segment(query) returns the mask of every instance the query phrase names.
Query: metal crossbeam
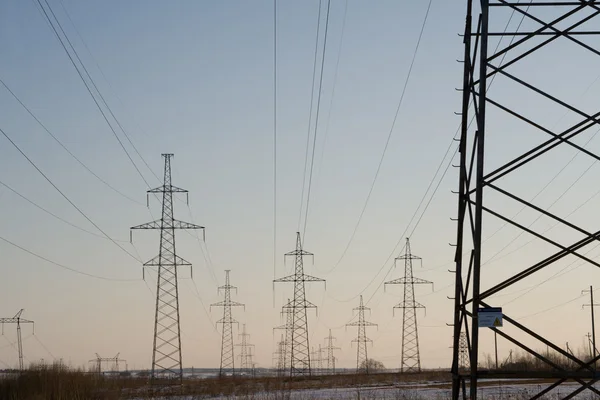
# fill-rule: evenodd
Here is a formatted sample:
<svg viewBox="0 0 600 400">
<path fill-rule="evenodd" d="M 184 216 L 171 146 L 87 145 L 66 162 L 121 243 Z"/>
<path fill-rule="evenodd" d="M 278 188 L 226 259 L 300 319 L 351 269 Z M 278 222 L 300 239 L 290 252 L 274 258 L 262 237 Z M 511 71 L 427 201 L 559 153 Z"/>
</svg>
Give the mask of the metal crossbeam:
<svg viewBox="0 0 600 400">
<path fill-rule="evenodd" d="M 593 39 L 600 37 L 600 31 L 588 28 L 598 21 L 600 6 L 597 1 L 545 1 L 467 0 L 464 46 L 459 178 L 457 232 L 455 260 L 454 330 L 452 372 L 453 378 L 452 399 L 469 398 L 478 399 L 478 379 L 496 376 L 533 377 L 541 375 L 535 371 L 481 371 L 479 362 L 480 322 L 479 310 L 491 307 L 489 298 L 525 279 L 531 279 L 540 271 L 570 256 L 580 259 L 590 266 L 600 267 L 600 263 L 582 253 L 584 247 L 600 239 L 600 231 L 585 228 L 569 219 L 522 197 L 507 179 L 517 177 L 542 157 L 563 148 L 576 152 L 596 162 L 600 159 L 600 154 L 577 143 L 578 138 L 600 123 L 600 112 L 590 113 L 579 109 L 563 94 L 553 93 L 547 82 L 526 76 L 527 71 L 536 71 L 536 57 L 541 49 L 551 48 L 559 42 L 563 45 L 577 48 L 591 56 L 600 56 L 600 50 Z M 512 318 L 504 310 L 503 321 L 511 326 L 510 334 L 496 327 L 489 328 L 494 333 L 538 359 L 549 368 L 545 375 L 556 382 L 530 398 L 539 399 L 570 378 L 581 385 L 563 398 L 571 398 L 585 390 L 600 394 L 592 385 L 597 381 L 595 369 L 596 359 L 583 361 Z M 482 257 L 485 252 L 482 233 L 488 219 L 502 222 L 555 248 L 538 260 L 499 282 L 494 282 L 491 276 L 486 276 L 487 288 L 482 288 Z M 560 228 L 577 235 L 578 239 L 568 243 L 539 231 L 513 217 L 508 216 L 501 206 L 509 201 L 514 202 L 532 215 L 551 220 Z M 485 147 L 488 130 L 501 135 L 498 123 L 512 120 L 527 128 L 522 134 L 541 133 L 509 147 L 513 152 L 507 157 L 501 157 L 502 149 Z M 560 109 L 574 117 L 573 122 L 559 131 L 548 127 L 525 103 L 536 104 L 536 110 L 543 110 L 547 103 L 553 110 Z M 500 32 L 494 28 L 507 10 L 526 21 L 526 30 L 510 29 Z M 524 344 L 524 338 L 535 341 L 577 366 L 575 370 L 566 369 L 549 357 Z M 506 83 L 503 95 L 489 96 L 489 89 L 496 80 Z M 552 78 L 568 87 L 571 76 L 560 73 Z M 495 166 L 488 169 L 484 159 L 493 150 Z M 491 37 L 503 38 L 494 49 L 488 44 Z M 489 193 L 491 198 L 505 200 L 495 203 L 484 199 L 484 193 Z M 537 68 L 545 68 L 548 60 L 539 58 Z M 546 69 L 550 75 L 558 68 Z M 494 118 L 489 118 L 489 112 L 494 112 Z M 530 64 L 523 68 L 524 59 Z"/>
</svg>

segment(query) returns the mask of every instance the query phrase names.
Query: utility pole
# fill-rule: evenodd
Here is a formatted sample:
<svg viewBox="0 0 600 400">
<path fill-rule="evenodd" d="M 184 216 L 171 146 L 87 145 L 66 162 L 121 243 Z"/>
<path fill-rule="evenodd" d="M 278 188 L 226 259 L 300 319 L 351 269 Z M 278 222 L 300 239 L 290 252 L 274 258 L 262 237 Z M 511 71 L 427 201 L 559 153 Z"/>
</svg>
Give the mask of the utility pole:
<svg viewBox="0 0 600 400">
<path fill-rule="evenodd" d="M 327 352 L 327 366 L 328 374 L 333 375 L 335 374 L 335 361 L 336 359 L 334 355 L 334 350 L 338 350 L 341 348 L 333 346 L 333 340 L 336 339 L 332 336 L 331 331 L 331 329 L 329 329 L 329 335 L 325 339 L 327 342 L 327 347 L 326 345 L 325 349 Z"/>
<path fill-rule="evenodd" d="M 596 304 L 594 303 L 593 294 L 593 288 L 590 284 L 590 286 L 589 290 L 583 290 L 581 294 L 589 292 L 590 296 L 590 304 L 585 304 L 581 307 L 584 308 L 588 305 L 590 307 L 591 315 L 592 338 L 592 345 L 593 351 L 592 358 L 595 358 L 597 353 L 596 348 L 595 322 L 594 317 L 594 308 L 595 306 L 599 306 L 600 304 Z M 594 367 L 596 367 L 596 362 L 594 362 Z"/>
<path fill-rule="evenodd" d="M 236 345 L 241 347 L 241 352 L 240 356 L 241 364 L 241 369 L 247 372 L 251 371 L 252 365 L 252 359 L 251 348 L 255 345 L 248 343 L 247 339 L 250 335 L 246 333 L 246 324 L 243 324 L 242 333 L 239 334 L 239 337 L 241 337 L 241 343 Z"/>
<path fill-rule="evenodd" d="M 378 325 L 365 320 L 364 311 L 371 309 L 363 305 L 363 298 L 361 294 L 359 307 L 354 308 L 353 311 L 358 311 L 358 321 L 346 324 L 346 326 L 358 326 L 358 333 L 357 338 L 351 341 L 357 343 L 357 366 L 356 370 L 357 374 L 362 373 L 368 374 L 369 370 L 367 350 L 367 342 L 371 342 L 373 341 L 366 336 L 366 326 L 376 326 Z"/>
<path fill-rule="evenodd" d="M 282 374 L 285 375 L 284 371 L 291 367 L 291 347 L 293 327 L 293 312 L 292 303 L 289 298 L 287 302 L 282 308 L 281 315 L 285 315 L 285 324 L 272 328 L 275 330 L 284 330 L 285 334 L 285 338 L 283 340 L 283 354 L 281 355 L 283 359 L 283 369 Z"/>
<path fill-rule="evenodd" d="M 223 318 L 216 322 L 222 324 L 221 362 L 219 372 L 219 376 L 222 377 L 227 374 L 235 375 L 234 360 L 234 355 L 233 332 L 232 326 L 239 323 L 232 317 L 232 307 L 237 307 L 242 306 L 245 310 L 245 305 L 231 300 L 231 289 L 235 289 L 237 294 L 237 287 L 230 285 L 230 280 L 229 276 L 230 270 L 225 270 L 226 277 L 224 285 L 218 288 L 218 291 L 223 291 L 224 295 L 224 300 L 220 302 L 211 304 L 209 308 L 216 307 L 223 307 Z"/>
<path fill-rule="evenodd" d="M 290 376 L 311 376 L 311 371 L 308 323 L 306 309 L 317 307 L 306 299 L 305 286 L 305 282 L 325 282 L 325 280 L 308 275 L 304 273 L 303 260 L 305 256 L 313 256 L 315 255 L 302 249 L 300 232 L 297 232 L 296 250 L 285 254 L 285 256 L 290 256 L 295 258 L 295 267 L 294 274 L 275 280 L 274 283 L 281 282 L 290 282 L 294 284 L 294 294 L 293 301 L 288 306 L 292 313 L 292 317 L 290 345 Z"/>
<path fill-rule="evenodd" d="M 171 160 L 174 154 L 161 154 L 164 158 L 164 181 L 162 186 L 147 191 L 147 202 L 149 194 L 155 194 L 162 193 L 162 214 L 161 219 L 129 228 L 133 230 L 160 230 L 160 246 L 158 256 L 144 263 L 144 267 L 158 267 L 152 363 L 151 379 L 153 382 L 157 375 L 174 377 L 182 381 L 183 377 L 178 286 L 178 266 L 191 266 L 191 264 L 176 254 L 175 241 L 175 229 L 198 229 L 204 231 L 204 227 L 174 219 L 173 193 L 185 193 L 187 202 L 188 191 L 172 185 L 171 176 Z"/>
<path fill-rule="evenodd" d="M 406 237 L 405 254 L 395 259 L 395 262 L 403 259 L 405 267 L 404 272 L 404 277 L 386 282 L 385 285 L 392 284 L 400 284 L 404 285 L 404 297 L 402 302 L 394 306 L 394 310 L 397 308 L 403 308 L 403 321 L 401 363 L 401 372 L 420 372 L 421 370 L 419 346 L 418 329 L 416 309 L 419 308 L 425 309 L 425 306 L 415 301 L 414 284 L 433 284 L 432 282 L 422 279 L 413 276 L 413 269 L 412 260 L 421 260 L 420 257 L 411 254 L 410 240 Z"/>
<path fill-rule="evenodd" d="M 34 321 L 29 320 L 21 318 L 21 315 L 25 309 L 21 309 L 14 317 L 10 318 L 0 318 L 0 323 L 2 326 L 2 334 L 4 334 L 4 324 L 9 323 L 16 324 L 17 328 L 18 353 L 19 359 L 19 368 L 21 372 L 24 368 L 23 363 L 24 356 L 23 355 L 23 350 L 21 330 L 21 323 L 31 323 L 35 334 L 34 325 Z"/>
</svg>

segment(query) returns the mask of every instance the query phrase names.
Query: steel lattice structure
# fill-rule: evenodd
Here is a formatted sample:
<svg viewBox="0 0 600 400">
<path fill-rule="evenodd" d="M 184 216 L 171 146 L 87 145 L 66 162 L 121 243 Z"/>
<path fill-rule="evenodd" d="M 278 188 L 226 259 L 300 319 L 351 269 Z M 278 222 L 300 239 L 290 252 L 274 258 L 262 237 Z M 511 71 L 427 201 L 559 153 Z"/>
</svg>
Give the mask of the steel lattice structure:
<svg viewBox="0 0 600 400">
<path fill-rule="evenodd" d="M 460 158 L 456 252 L 455 256 L 456 272 L 452 375 L 453 379 L 452 399 L 464 398 L 477 399 L 479 378 L 507 377 L 509 371 L 484 371 L 479 368 L 480 341 L 479 310 L 492 307 L 493 296 L 548 267 L 569 259 L 584 260 L 588 265 L 600 267 L 600 263 L 586 256 L 585 247 L 597 241 L 600 234 L 588 221 L 576 223 L 568 220 L 564 212 L 551 212 L 537 201 L 524 199 L 515 182 L 538 167 L 542 177 L 558 150 L 574 150 L 582 156 L 599 162 L 600 156 L 577 142 L 599 124 L 600 112 L 587 112 L 574 106 L 570 95 L 574 85 L 569 84 L 575 75 L 572 64 L 565 68 L 548 60 L 549 55 L 565 59 L 566 50 L 578 51 L 576 57 L 592 57 L 600 55 L 597 46 L 590 45 L 600 34 L 589 22 L 594 20 L 597 24 L 600 7 L 596 1 L 546 1 L 468 0 L 464 39 L 464 68 L 459 152 Z M 550 392 L 569 378 L 581 385 L 563 398 L 570 398 L 587 389 L 600 396 L 600 392 L 592 386 L 599 378 L 594 368 L 597 357 L 583 361 L 510 316 L 507 309 L 502 309 L 504 329 L 495 327 L 487 328 L 548 366 L 546 371 L 517 371 L 509 375 L 516 378 L 545 378 L 554 382 L 530 398 L 537 399 Z M 488 222 L 504 224 L 518 232 L 525 233 L 544 244 L 542 256 L 523 266 L 506 265 L 506 277 L 498 278 L 482 270 L 483 256 L 491 248 L 484 246 L 483 231 Z M 559 237 L 534 228 L 524 218 L 508 215 L 508 204 L 527 210 L 528 216 L 535 216 L 558 226 L 563 234 Z M 529 344 L 534 342 L 577 367 L 568 370 Z M 495 140 L 501 135 L 506 143 L 515 130 L 521 135 L 508 148 L 486 147 L 486 141 Z M 568 114 L 571 119 L 558 129 L 548 127 L 547 119 L 558 112 Z M 464 374 L 460 369 L 462 332 L 466 338 L 470 371 Z M 504 18 L 512 12 L 525 21 L 524 30 L 505 24 Z M 501 82 L 500 91 L 489 94 L 491 83 Z M 496 38 L 497 47 L 490 46 L 490 38 Z M 558 81 L 564 85 L 558 90 L 555 85 Z"/>
<path fill-rule="evenodd" d="M 328 374 L 335 374 L 335 363 L 336 359 L 334 354 L 334 350 L 340 350 L 340 347 L 335 347 L 333 342 L 336 338 L 331 335 L 331 329 L 329 329 L 329 335 L 325 339 L 327 344 L 325 348 L 323 349 L 327 351 L 327 370 Z"/>
<path fill-rule="evenodd" d="M 292 320 L 289 345 L 290 357 L 290 377 L 311 375 L 309 336 L 307 313 L 308 308 L 316 308 L 316 305 L 306 300 L 305 282 L 325 282 L 325 280 L 308 275 L 304 273 L 303 258 L 306 256 L 315 256 L 311 253 L 302 249 L 301 236 L 297 231 L 296 249 L 285 254 L 286 257 L 294 257 L 295 261 L 295 265 L 294 274 L 278 279 L 274 280 L 274 283 L 281 282 L 289 282 L 294 284 L 294 295 L 293 300 L 284 307 L 291 310 Z"/>
<path fill-rule="evenodd" d="M 102 364 L 103 362 L 113 367 L 113 371 L 119 372 L 119 363 L 127 361 L 119 358 L 120 353 L 117 353 L 115 357 L 101 357 L 98 353 L 94 353 L 96 354 L 96 358 L 88 361 L 90 363 L 94 363 L 96 366 L 96 370 L 99 376 L 102 374 Z"/>
<path fill-rule="evenodd" d="M 357 343 L 357 363 L 356 372 L 369 374 L 369 367 L 367 349 L 367 343 L 371 342 L 373 341 L 366 336 L 366 326 L 377 326 L 377 324 L 367 321 L 366 321 L 364 313 L 366 311 L 370 311 L 370 308 L 364 306 L 362 294 L 360 297 L 360 302 L 359 307 L 354 308 L 353 311 L 358 311 L 358 321 L 346 324 L 346 326 L 356 326 L 358 330 L 357 338 L 352 340 L 352 343 Z"/>
<path fill-rule="evenodd" d="M 459 344 L 459 371 L 468 371 L 470 367 L 469 362 L 469 349 L 466 334 L 465 332 L 461 332 Z"/>
<path fill-rule="evenodd" d="M 217 321 L 217 324 L 222 324 L 221 356 L 221 360 L 219 374 L 220 377 L 227 375 L 233 376 L 235 373 L 233 329 L 233 324 L 239 324 L 232 316 L 232 307 L 237 307 L 241 306 L 245 308 L 244 304 L 237 302 L 231 300 L 231 290 L 233 289 L 237 291 L 237 287 L 230 285 L 230 270 L 225 270 L 225 284 L 217 289 L 223 292 L 224 300 L 220 302 L 211 304 L 210 307 L 223 307 L 223 317 Z M 243 358 L 241 362 L 245 362 Z"/>
<path fill-rule="evenodd" d="M 247 338 L 251 337 L 246 331 L 246 324 L 243 324 L 242 331 L 238 336 L 241 337 L 241 342 L 235 346 L 241 346 L 240 359 L 240 365 L 241 369 L 247 371 L 245 372 L 251 371 L 252 367 L 252 354 L 250 349 L 255 346 L 253 344 L 249 344 Z"/>
<path fill-rule="evenodd" d="M 0 324 L 2 327 L 2 334 L 4 334 L 4 324 L 16 324 L 17 328 L 18 355 L 19 357 L 19 369 L 22 371 L 24 367 L 23 362 L 24 357 L 23 352 L 22 338 L 21 331 L 21 323 L 31 323 L 34 327 L 34 321 L 29 320 L 21 318 L 21 315 L 25 309 L 21 309 L 14 317 L 10 318 L 0 318 Z"/>
<path fill-rule="evenodd" d="M 425 310 L 425 306 L 415 301 L 414 284 L 433 284 L 432 282 L 422 279 L 413 276 L 413 260 L 421 260 L 421 258 L 412 254 L 410 244 L 409 238 L 406 238 L 405 250 L 405 254 L 395 259 L 395 262 L 399 261 L 404 261 L 404 277 L 391 281 L 385 282 L 385 285 L 392 284 L 399 284 L 404 285 L 404 296 L 402 302 L 394 306 L 394 309 L 399 308 L 403 309 L 403 323 L 401 357 L 401 372 L 421 372 L 419 345 L 418 328 L 416 310 L 421 308 Z"/>
<path fill-rule="evenodd" d="M 279 342 L 277 342 L 277 350 L 273 354 L 273 359 L 275 362 L 275 367 L 277 371 L 277 376 L 283 376 L 285 371 L 285 345 L 284 334 L 281 334 L 281 338 Z"/>
<path fill-rule="evenodd" d="M 285 315 L 285 323 L 272 329 L 277 330 L 284 330 L 283 348 L 281 356 L 283 359 L 283 371 L 291 369 L 291 344 L 293 321 L 293 308 L 291 307 L 292 303 L 290 299 L 288 299 L 286 304 L 282 307 L 281 316 Z"/>
<path fill-rule="evenodd" d="M 183 377 L 182 366 L 178 281 L 178 266 L 191 266 L 191 264 L 176 254 L 175 239 L 175 229 L 201 229 L 204 233 L 204 227 L 174 219 L 173 193 L 185 193 L 187 198 L 188 191 L 172 185 L 171 176 L 171 160 L 174 154 L 161 154 L 164 158 L 164 182 L 162 186 L 149 190 L 146 195 L 162 193 L 162 214 L 161 219 L 129 228 L 133 230 L 144 230 L 155 229 L 160 230 L 160 246 L 158 255 L 144 264 L 144 267 L 158 267 L 154 332 L 151 379 L 155 379 L 159 375 L 170 378 L 177 377 L 181 381 Z"/>
</svg>

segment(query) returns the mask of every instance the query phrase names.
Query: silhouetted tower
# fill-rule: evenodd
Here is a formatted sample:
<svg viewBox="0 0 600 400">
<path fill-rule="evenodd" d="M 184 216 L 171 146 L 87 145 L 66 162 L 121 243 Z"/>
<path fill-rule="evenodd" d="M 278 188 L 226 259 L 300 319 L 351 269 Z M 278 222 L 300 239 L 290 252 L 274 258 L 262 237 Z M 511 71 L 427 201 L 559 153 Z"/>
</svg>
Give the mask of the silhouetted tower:
<svg viewBox="0 0 600 400">
<path fill-rule="evenodd" d="M 459 369 L 464 370 L 469 370 L 470 366 L 469 347 L 467 341 L 466 333 L 461 332 L 459 346 L 460 344 L 459 356 L 460 354 L 459 361 Z"/>
<path fill-rule="evenodd" d="M 290 361 L 290 376 L 297 376 L 310 375 L 311 373 L 309 338 L 307 316 L 306 310 L 317 306 L 306 300 L 305 293 L 305 282 L 325 282 L 325 280 L 304 274 L 303 261 L 303 256 L 314 256 L 313 254 L 303 250 L 302 247 L 300 233 L 297 232 L 296 250 L 285 254 L 285 256 L 293 256 L 295 259 L 295 271 L 293 275 L 274 280 L 274 282 L 290 282 L 294 283 L 294 297 L 291 303 L 287 305 L 292 310 L 292 317 L 290 345 L 291 360 Z"/>
<path fill-rule="evenodd" d="M 287 302 L 282 308 L 281 315 L 285 315 L 285 324 L 276 327 L 273 329 L 284 330 L 285 334 L 283 341 L 283 367 L 284 371 L 290 369 L 291 353 L 291 342 L 293 322 L 293 315 L 292 302 L 289 298 Z"/>
<path fill-rule="evenodd" d="M 416 308 L 426 308 L 415 300 L 414 284 L 433 284 L 432 282 L 414 277 L 412 263 L 413 260 L 421 260 L 421 258 L 411 254 L 410 241 L 406 237 L 405 254 L 395 259 L 395 261 L 404 260 L 405 268 L 404 277 L 394 280 L 386 282 L 385 284 L 400 284 L 404 285 L 404 298 L 402 302 L 393 307 L 403 309 L 403 326 L 402 343 L 401 372 L 421 372 L 417 321 Z"/>
<path fill-rule="evenodd" d="M 335 363 L 336 359 L 334 355 L 334 350 L 338 350 L 341 348 L 333 346 L 333 340 L 336 339 L 332 336 L 331 332 L 331 328 L 329 331 L 329 335 L 324 339 L 328 342 L 327 343 L 326 347 L 323 349 L 327 351 L 327 370 L 328 374 L 335 374 Z"/>
<path fill-rule="evenodd" d="M 102 357 L 96 352 L 96 358 L 88 361 L 92 363 L 96 364 L 96 370 L 99 375 L 103 374 L 102 373 L 102 362 L 108 363 L 110 369 L 115 372 L 119 372 L 119 363 L 127 361 L 119 358 L 120 352 L 114 357 Z"/>
<path fill-rule="evenodd" d="M 216 322 L 222 324 L 221 364 L 220 365 L 219 376 L 223 376 L 228 374 L 235 375 L 234 358 L 233 324 L 239 324 L 232 316 L 232 307 L 237 307 L 241 306 L 245 308 L 244 304 L 237 302 L 231 301 L 231 289 L 235 289 L 237 293 L 237 287 L 230 285 L 230 280 L 229 276 L 230 270 L 225 270 L 226 277 L 224 285 L 217 289 L 224 292 L 224 300 L 220 302 L 211 304 L 211 307 L 223 307 L 223 318 Z"/>
<path fill-rule="evenodd" d="M 160 229 L 160 246 L 158 255 L 142 265 L 146 266 L 154 266 L 158 267 L 153 348 L 151 379 L 155 378 L 157 374 L 183 379 L 179 311 L 178 284 L 178 267 L 192 265 L 176 254 L 175 241 L 175 229 L 200 229 L 204 231 L 204 227 L 174 219 L 173 202 L 173 193 L 185 193 L 187 198 L 188 191 L 172 185 L 171 180 L 171 159 L 174 154 L 162 154 L 165 160 L 164 167 L 164 182 L 162 186 L 148 191 L 146 195 L 162 193 L 162 219 L 129 228 L 133 230 L 142 229 Z"/>
<path fill-rule="evenodd" d="M 346 326 L 358 326 L 358 333 L 357 338 L 352 341 L 357 343 L 357 367 L 356 369 L 357 373 L 369 373 L 367 349 L 367 343 L 373 341 L 366 336 L 366 326 L 376 326 L 378 325 L 365 320 L 364 310 L 369 310 L 371 309 L 363 305 L 363 298 L 361 294 L 360 299 L 360 303 L 359 307 L 353 309 L 353 311 L 358 311 L 358 321 L 346 324 Z"/>
<path fill-rule="evenodd" d="M 277 344 L 277 349 L 274 353 L 273 359 L 275 360 L 275 367 L 277 371 L 277 376 L 283 376 L 285 369 L 285 345 L 284 334 L 281 334 L 281 340 Z"/>
<path fill-rule="evenodd" d="M 255 345 L 248 343 L 247 339 L 250 335 L 246 331 L 246 324 L 243 324 L 242 333 L 239 334 L 239 337 L 241 337 L 241 343 L 235 345 L 241 347 L 240 359 L 241 363 L 241 369 L 247 372 L 251 370 L 252 366 L 252 359 L 251 348 Z"/>
<path fill-rule="evenodd" d="M 21 323 L 28 323 L 35 324 L 34 321 L 29 320 L 21 318 L 21 315 L 24 310 L 25 309 L 21 309 L 14 317 L 10 318 L 0 318 L 0 323 L 2 326 L 2 335 L 4 335 L 4 324 L 9 323 L 16 324 L 17 328 L 18 353 L 19 359 L 19 369 L 22 371 L 24 367 L 23 364 L 23 351 L 21 329 Z M 34 329 L 34 324 L 32 328 Z"/>
</svg>

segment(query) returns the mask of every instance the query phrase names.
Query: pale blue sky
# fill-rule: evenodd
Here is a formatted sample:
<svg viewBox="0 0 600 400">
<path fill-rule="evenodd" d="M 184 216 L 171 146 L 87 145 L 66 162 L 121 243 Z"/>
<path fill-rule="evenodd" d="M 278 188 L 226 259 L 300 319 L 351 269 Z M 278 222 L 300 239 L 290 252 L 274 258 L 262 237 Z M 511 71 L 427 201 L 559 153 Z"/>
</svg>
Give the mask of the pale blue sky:
<svg viewBox="0 0 600 400">
<path fill-rule="evenodd" d="M 272 295 L 273 263 L 273 123 L 273 10 L 271 1 L 116 1 L 102 2 L 62 0 L 94 57 L 86 50 L 57 0 L 49 1 L 97 84 L 147 163 L 161 177 L 163 152 L 175 152 L 173 183 L 189 190 L 194 222 L 205 226 L 212 266 L 206 264 L 197 240 L 183 232 L 177 235 L 179 255 L 195 264 L 195 278 L 204 306 L 220 300 L 215 289 L 228 268 L 239 293 L 235 299 L 246 304 L 246 311 L 236 310 L 234 316 L 248 327 L 260 366 L 269 367 L 275 347 L 271 327 L 280 324 L 279 309 L 293 288 L 280 284 Z M 315 254 L 315 266 L 308 262 L 306 272 L 327 279 L 327 291 L 320 285 L 309 288 L 309 299 L 321 308 L 309 320 L 313 345 L 323 344 L 329 327 L 338 339 L 340 366 L 354 367 L 356 350 L 349 345 L 356 332 L 339 328 L 349 321 L 361 290 L 373 310 L 370 320 L 381 326 L 368 334 L 375 342 L 370 354 L 390 368 L 399 366 L 401 314 L 392 319 L 392 306 L 400 301 L 400 288 L 378 288 L 391 263 L 366 288 L 399 240 L 459 124 L 460 97 L 462 45 L 464 2 L 434 1 L 405 97 L 375 189 L 354 242 L 338 267 L 331 272 L 352 232 L 371 183 L 388 134 L 427 6 L 427 1 L 349 1 L 335 95 L 331 100 L 345 2 L 332 0 L 311 201 L 305 248 Z M 128 241 L 128 227 L 154 219 L 144 206 L 146 186 L 123 152 L 33 1 L 9 1 L 0 5 L 0 77 L 67 147 L 105 180 L 143 205 L 136 204 L 114 193 L 84 170 L 39 127 L 6 90 L 0 90 L 0 125 L 70 198 L 113 238 Z M 0 315 L 10 316 L 25 307 L 24 317 L 36 320 L 36 334 L 54 355 L 82 366 L 97 353 L 107 356 L 120 352 L 132 368 L 150 367 L 156 273 L 147 274 L 149 288 L 142 282 L 106 282 L 70 273 L 1 243 L 3 279 L 0 291 Z M 282 254 L 294 248 L 299 215 L 318 1 L 292 2 L 278 2 L 278 140 L 277 277 L 288 274 L 291 263 L 284 267 Z M 447 297 L 453 277 L 449 272 L 456 226 L 448 219 L 456 214 L 456 170 L 451 168 L 412 238 L 413 252 L 424 258 L 423 270 L 415 269 L 415 275 L 435 282 L 436 293 L 425 287 L 417 289 L 418 301 L 428 306 L 427 316 L 419 315 L 422 358 L 425 367 L 450 366 L 451 304 Z M 106 240 L 83 233 L 37 210 L 6 189 L 0 187 L 0 235 L 53 260 L 86 272 L 119 279 L 141 279 L 141 265 Z M 180 280 L 184 367 L 218 367 L 220 337 L 213 328 L 221 310 L 206 314 L 189 278 Z M 95 231 L 3 138 L 0 180 L 73 224 Z M 564 94 L 575 104 L 594 110 L 597 85 L 581 96 L 597 74 L 597 62 L 560 48 L 543 54 L 551 68 L 517 66 L 515 70 L 538 80 L 551 79 L 553 69 L 562 68 L 577 76 L 568 86 L 556 81 L 553 93 Z M 516 316 L 530 314 L 577 296 L 592 278 L 559 279 L 511 304 Z M 573 154 L 558 152 L 542 162 L 539 170 L 506 182 L 530 199 Z M 490 167 L 517 151 L 508 145 L 523 137 L 522 125 L 501 118 L 490 132 Z M 544 246 L 534 244 L 495 263 L 494 279 L 518 270 L 521 263 L 538 259 Z M 591 161 L 580 157 L 538 200 L 547 207 Z M 594 193 L 595 170 L 586 183 L 581 183 L 555 206 L 566 214 Z M 122 245 L 146 261 L 158 252 L 158 233 L 135 232 L 134 245 Z M 561 113 L 517 97 L 499 83 L 490 93 L 510 97 L 538 117 L 558 121 Z M 587 329 L 587 318 L 581 313 L 568 332 L 557 330 L 555 340 L 579 344 Z M 15 366 L 14 329 L 7 327 L 0 348 L 0 361 Z M 515 236 L 515 229 L 504 229 L 488 241 L 490 257 Z M 25 342 L 25 355 L 31 361 L 50 357 L 32 337 Z M 152 186 L 160 185 L 119 132 L 139 168 Z M 536 329 L 555 325 L 556 312 L 529 319 Z M 572 218 L 592 223 L 593 200 Z M 184 202 L 175 202 L 175 217 L 190 221 L 190 213 Z M 579 311 L 581 300 L 556 310 L 568 316 Z M 159 217 L 159 204 L 151 198 L 151 214 Z M 492 220 L 485 231 L 491 233 L 501 224 Z M 503 27 L 509 15 L 499 17 L 495 26 Z M 517 205 L 508 205 L 508 215 L 520 210 Z M 399 267 L 386 280 L 402 276 Z M 510 248 L 530 239 L 523 235 Z M 544 137 L 536 132 L 530 143 Z M 499 304 L 513 297 L 498 297 Z"/>
</svg>

